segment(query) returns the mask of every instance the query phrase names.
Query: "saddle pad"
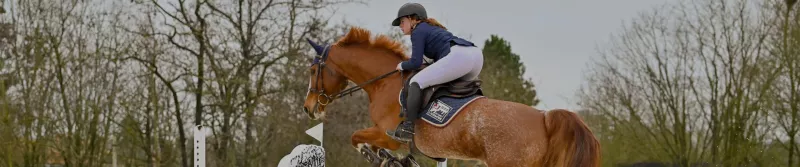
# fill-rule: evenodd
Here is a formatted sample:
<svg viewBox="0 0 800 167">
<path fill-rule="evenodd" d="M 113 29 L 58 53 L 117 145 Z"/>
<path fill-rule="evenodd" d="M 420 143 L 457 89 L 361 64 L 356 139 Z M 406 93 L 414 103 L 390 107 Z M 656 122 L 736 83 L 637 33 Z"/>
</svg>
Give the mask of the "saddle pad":
<svg viewBox="0 0 800 167">
<path fill-rule="evenodd" d="M 432 125 L 439 127 L 443 127 L 449 124 L 452 119 L 466 106 L 477 99 L 483 98 L 486 96 L 478 95 L 473 95 L 466 97 L 458 98 L 443 96 L 433 100 L 428 104 L 426 104 L 424 109 L 420 113 L 420 118 Z M 405 99 L 400 98 L 401 105 L 405 103 Z M 401 97 L 403 97 L 404 92 L 401 92 Z"/>
</svg>

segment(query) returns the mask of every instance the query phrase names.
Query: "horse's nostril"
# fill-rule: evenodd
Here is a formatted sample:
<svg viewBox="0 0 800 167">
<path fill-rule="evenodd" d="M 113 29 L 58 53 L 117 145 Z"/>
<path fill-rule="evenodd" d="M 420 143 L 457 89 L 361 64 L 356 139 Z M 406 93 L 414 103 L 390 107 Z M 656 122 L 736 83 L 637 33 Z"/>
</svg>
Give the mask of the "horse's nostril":
<svg viewBox="0 0 800 167">
<path fill-rule="evenodd" d="M 308 115 L 308 117 L 312 119 L 316 119 L 313 113 L 311 112 L 310 111 L 307 107 L 303 107 L 304 112 Z"/>
</svg>

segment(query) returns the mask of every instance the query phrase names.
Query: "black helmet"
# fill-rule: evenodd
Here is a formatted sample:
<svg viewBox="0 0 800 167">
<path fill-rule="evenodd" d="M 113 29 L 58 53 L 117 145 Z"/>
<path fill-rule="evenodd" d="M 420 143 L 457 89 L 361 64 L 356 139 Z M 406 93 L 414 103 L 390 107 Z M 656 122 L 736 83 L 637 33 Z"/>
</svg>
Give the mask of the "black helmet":
<svg viewBox="0 0 800 167">
<path fill-rule="evenodd" d="M 400 19 L 405 16 L 414 15 L 418 16 L 418 18 L 423 20 L 427 18 L 427 14 L 425 9 L 421 4 L 415 3 L 407 3 L 400 7 L 398 11 L 398 13 L 397 17 L 393 20 L 392 25 L 393 26 L 399 26 L 400 24 Z"/>
</svg>

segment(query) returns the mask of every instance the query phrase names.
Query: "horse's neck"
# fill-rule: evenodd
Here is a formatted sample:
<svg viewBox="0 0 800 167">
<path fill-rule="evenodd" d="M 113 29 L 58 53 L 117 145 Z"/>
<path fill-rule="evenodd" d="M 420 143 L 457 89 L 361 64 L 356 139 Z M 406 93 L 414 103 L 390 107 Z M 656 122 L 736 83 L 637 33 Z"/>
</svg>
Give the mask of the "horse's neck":
<svg viewBox="0 0 800 167">
<path fill-rule="evenodd" d="M 350 80 L 357 84 L 361 84 L 395 70 L 397 64 L 402 61 L 391 56 L 393 55 L 382 55 L 383 53 L 365 50 L 358 50 L 360 51 L 351 52 L 351 54 L 337 54 L 340 55 L 347 55 L 335 58 L 337 63 L 340 67 L 344 76 L 349 80 Z M 361 87 L 368 93 L 371 101 L 375 101 L 378 93 L 387 93 L 384 91 L 400 91 L 402 83 L 400 77 L 400 73 L 396 73 L 385 78 L 377 80 Z"/>
</svg>

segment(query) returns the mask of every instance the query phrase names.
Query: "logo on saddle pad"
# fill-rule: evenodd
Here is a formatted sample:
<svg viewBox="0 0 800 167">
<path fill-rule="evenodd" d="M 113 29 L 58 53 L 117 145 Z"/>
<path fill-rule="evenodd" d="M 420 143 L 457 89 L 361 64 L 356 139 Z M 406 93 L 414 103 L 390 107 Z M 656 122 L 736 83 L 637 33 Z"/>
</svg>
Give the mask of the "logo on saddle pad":
<svg viewBox="0 0 800 167">
<path fill-rule="evenodd" d="M 447 115 L 447 114 L 451 112 L 452 108 L 452 107 L 442 101 L 438 99 L 437 99 L 432 105 L 428 112 L 427 111 L 427 115 L 440 122 L 444 122 Z"/>
<path fill-rule="evenodd" d="M 467 105 L 476 100 L 485 97 L 480 95 L 474 95 L 466 97 L 461 98 L 445 97 L 440 97 L 427 104 L 427 108 L 421 112 L 421 119 L 428 123 L 437 127 L 443 127 L 450 123 Z"/>
</svg>

